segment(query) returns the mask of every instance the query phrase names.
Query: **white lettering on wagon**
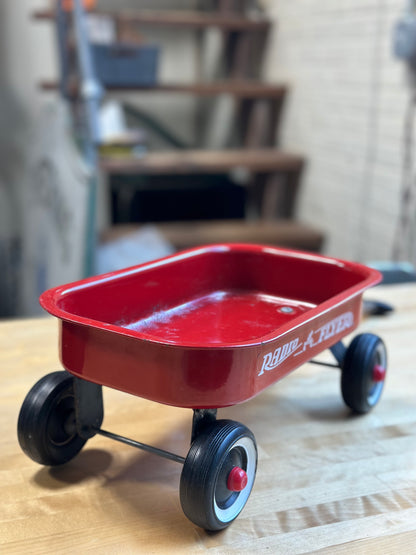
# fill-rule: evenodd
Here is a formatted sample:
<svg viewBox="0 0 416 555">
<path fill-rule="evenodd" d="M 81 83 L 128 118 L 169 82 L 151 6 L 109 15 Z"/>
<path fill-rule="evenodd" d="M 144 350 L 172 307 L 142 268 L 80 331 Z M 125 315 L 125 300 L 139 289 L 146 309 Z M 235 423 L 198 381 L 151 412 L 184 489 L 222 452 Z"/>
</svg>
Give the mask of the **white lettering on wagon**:
<svg viewBox="0 0 416 555">
<path fill-rule="evenodd" d="M 271 352 L 264 355 L 261 369 L 258 376 L 263 375 L 265 371 L 269 371 L 275 369 L 292 355 L 297 356 L 303 353 L 307 350 L 317 346 L 323 342 L 330 339 L 336 335 L 345 331 L 353 327 L 354 323 L 354 317 L 353 313 L 349 311 L 344 313 L 330 321 L 326 323 L 318 329 L 310 331 L 305 341 L 302 343 L 298 337 Z"/>
<path fill-rule="evenodd" d="M 297 338 L 277 348 L 274 352 L 270 352 L 264 355 L 262 368 L 258 376 L 262 375 L 266 371 L 270 371 L 278 366 L 298 349 L 300 345 L 299 342 L 299 338 Z"/>
</svg>

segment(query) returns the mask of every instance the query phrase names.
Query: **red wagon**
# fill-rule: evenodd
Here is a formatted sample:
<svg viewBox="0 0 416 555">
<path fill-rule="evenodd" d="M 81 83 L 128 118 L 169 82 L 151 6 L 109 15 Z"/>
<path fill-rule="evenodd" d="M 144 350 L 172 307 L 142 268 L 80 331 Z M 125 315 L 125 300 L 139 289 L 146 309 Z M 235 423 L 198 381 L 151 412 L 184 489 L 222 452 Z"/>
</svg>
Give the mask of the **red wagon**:
<svg viewBox="0 0 416 555">
<path fill-rule="evenodd" d="M 347 349 L 340 340 L 359 325 L 363 291 L 380 280 L 379 272 L 362 265 L 313 254 L 262 246 L 224 244 L 193 249 L 153 262 L 51 289 L 41 296 L 40 302 L 47 311 L 60 319 L 60 357 L 65 370 L 48 374 L 32 387 L 23 404 L 19 415 L 18 434 L 21 447 L 30 457 L 41 464 L 54 465 L 66 462 L 75 456 L 91 436 L 101 434 L 171 459 L 183 464 L 180 487 L 181 504 L 186 516 L 196 524 L 210 530 L 222 529 L 235 519 L 245 505 L 253 486 L 257 464 L 257 450 L 253 433 L 240 423 L 216 419 L 217 409 L 247 401 L 325 349 L 330 349 L 341 372 L 341 390 L 345 402 L 354 412 L 365 413 L 378 402 L 383 388 L 386 370 L 386 352 L 382 339 L 372 334 L 357 335 Z M 162 403 L 194 409 L 191 448 L 186 458 L 102 430 L 103 410 L 102 385 Z"/>
</svg>

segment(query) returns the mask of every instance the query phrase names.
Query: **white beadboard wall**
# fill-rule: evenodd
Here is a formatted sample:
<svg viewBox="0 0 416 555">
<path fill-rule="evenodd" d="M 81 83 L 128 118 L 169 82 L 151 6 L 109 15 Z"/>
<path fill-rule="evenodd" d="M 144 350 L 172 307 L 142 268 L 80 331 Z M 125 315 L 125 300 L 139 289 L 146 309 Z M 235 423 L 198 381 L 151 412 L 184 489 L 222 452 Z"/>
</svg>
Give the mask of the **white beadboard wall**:
<svg viewBox="0 0 416 555">
<path fill-rule="evenodd" d="M 270 0 L 264 3 L 275 24 L 270 43 L 266 65 L 266 78 L 271 81 L 285 81 L 291 86 L 280 133 L 280 143 L 284 148 L 304 154 L 308 162 L 298 206 L 298 217 L 324 229 L 328 236 L 326 252 L 332 255 L 366 262 L 391 259 L 393 239 L 399 208 L 402 166 L 404 118 L 410 95 L 410 88 L 406 67 L 393 57 L 391 43 L 393 25 L 402 13 L 405 0 Z"/>
</svg>

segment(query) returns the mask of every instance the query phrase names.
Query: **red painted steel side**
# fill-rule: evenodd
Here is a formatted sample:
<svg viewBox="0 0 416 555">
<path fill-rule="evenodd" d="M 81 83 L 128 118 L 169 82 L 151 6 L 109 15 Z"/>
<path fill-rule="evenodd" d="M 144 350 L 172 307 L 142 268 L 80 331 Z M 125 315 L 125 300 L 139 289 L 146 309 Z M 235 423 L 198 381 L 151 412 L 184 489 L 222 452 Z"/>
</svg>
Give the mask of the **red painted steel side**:
<svg viewBox="0 0 416 555">
<path fill-rule="evenodd" d="M 85 379 L 163 403 L 190 408 L 217 408 L 242 402 L 252 397 L 352 331 L 359 324 L 362 291 L 380 279 L 379 273 L 364 266 L 312 254 L 251 245 L 217 245 L 190 250 L 159 261 L 52 289 L 42 295 L 41 304 L 49 312 L 61 319 L 60 353 L 63 366 L 69 371 Z"/>
</svg>

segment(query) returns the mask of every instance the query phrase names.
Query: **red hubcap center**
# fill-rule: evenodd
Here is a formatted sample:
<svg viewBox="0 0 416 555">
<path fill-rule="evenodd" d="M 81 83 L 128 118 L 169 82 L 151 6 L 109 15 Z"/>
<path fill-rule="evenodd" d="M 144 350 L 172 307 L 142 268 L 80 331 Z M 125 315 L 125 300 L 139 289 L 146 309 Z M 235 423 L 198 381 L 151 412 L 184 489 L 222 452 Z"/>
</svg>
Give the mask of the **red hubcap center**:
<svg viewBox="0 0 416 555">
<path fill-rule="evenodd" d="M 384 381 L 386 374 L 386 370 L 383 366 L 379 365 L 375 365 L 373 369 L 373 371 L 372 378 L 374 382 L 380 382 Z"/>
<path fill-rule="evenodd" d="M 227 481 L 227 488 L 231 491 L 236 492 L 240 492 L 247 486 L 248 478 L 246 473 L 242 468 L 235 466 L 230 472 Z"/>
</svg>

